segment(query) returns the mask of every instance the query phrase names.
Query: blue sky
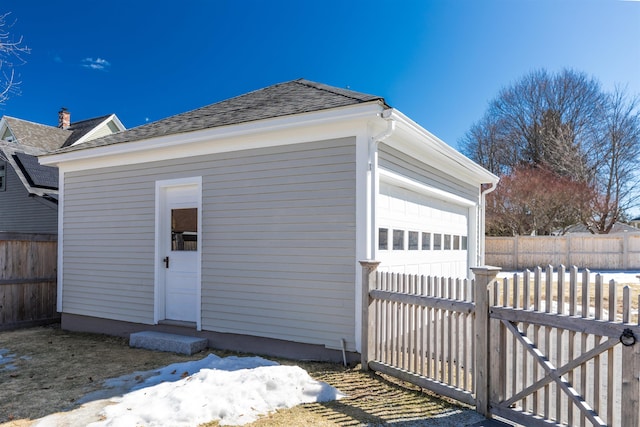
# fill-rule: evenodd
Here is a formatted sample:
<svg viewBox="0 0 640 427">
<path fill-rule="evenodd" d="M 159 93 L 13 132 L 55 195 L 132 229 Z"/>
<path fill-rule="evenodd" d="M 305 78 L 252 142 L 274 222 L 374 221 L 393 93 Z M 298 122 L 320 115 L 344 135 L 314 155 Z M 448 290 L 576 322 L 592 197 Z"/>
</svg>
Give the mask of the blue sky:
<svg viewBox="0 0 640 427">
<path fill-rule="evenodd" d="M 127 127 L 133 127 L 280 82 L 301 78 L 382 96 L 387 102 L 454 147 L 473 123 L 481 118 L 488 104 L 498 91 L 534 69 L 544 68 L 551 72 L 567 68 L 583 71 L 599 80 L 607 91 L 616 84 L 624 86 L 632 94 L 640 94 L 640 1 L 610 0 L 431 0 L 399 1 L 297 0 L 293 1 L 195 0 L 136 0 L 40 2 L 25 0 L 3 0 L 0 8 L 16 21 L 10 32 L 23 36 L 32 52 L 20 68 L 23 92 L 0 107 L 0 113 L 56 126 L 59 107 L 69 108 L 74 121 L 115 112 Z"/>
</svg>

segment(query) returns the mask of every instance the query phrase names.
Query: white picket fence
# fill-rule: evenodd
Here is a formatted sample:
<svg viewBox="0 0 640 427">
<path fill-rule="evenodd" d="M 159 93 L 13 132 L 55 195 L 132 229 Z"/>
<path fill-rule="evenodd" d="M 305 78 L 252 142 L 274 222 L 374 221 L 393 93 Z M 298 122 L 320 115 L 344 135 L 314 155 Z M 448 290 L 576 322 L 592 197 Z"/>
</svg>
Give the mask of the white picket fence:
<svg viewBox="0 0 640 427">
<path fill-rule="evenodd" d="M 526 426 L 551 425 L 639 426 L 640 420 L 640 343 L 634 343 L 640 336 L 637 309 L 640 299 L 628 286 L 622 288 L 614 282 L 603 283 L 601 276 L 570 269 L 537 268 L 502 280 L 495 280 L 499 269 L 491 267 L 474 269 L 475 280 L 463 280 L 377 272 L 375 262 L 362 262 L 364 268 L 362 367 L 389 374 L 476 407 L 485 416 L 497 416 Z"/>
</svg>

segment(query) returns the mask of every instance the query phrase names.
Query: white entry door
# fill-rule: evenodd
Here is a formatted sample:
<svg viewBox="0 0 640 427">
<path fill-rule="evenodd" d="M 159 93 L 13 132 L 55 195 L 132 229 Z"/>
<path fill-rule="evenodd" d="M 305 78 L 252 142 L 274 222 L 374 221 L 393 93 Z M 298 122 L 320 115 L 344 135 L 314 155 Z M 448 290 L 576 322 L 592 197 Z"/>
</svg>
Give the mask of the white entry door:
<svg viewBox="0 0 640 427">
<path fill-rule="evenodd" d="M 199 293 L 200 281 L 199 277 L 200 245 L 199 239 L 200 235 L 199 215 L 200 201 L 200 186 L 196 185 L 177 185 L 160 187 L 159 219 L 160 223 L 158 229 L 159 234 L 160 264 L 158 269 L 160 277 L 158 308 L 159 320 L 168 320 L 192 322 L 197 322 L 199 317 Z"/>
</svg>

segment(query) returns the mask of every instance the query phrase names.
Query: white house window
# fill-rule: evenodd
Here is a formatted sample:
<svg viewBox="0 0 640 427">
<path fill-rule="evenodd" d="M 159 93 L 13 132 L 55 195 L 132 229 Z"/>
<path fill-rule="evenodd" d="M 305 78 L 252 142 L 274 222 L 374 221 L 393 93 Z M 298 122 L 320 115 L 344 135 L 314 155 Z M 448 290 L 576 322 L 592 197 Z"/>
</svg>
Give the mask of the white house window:
<svg viewBox="0 0 640 427">
<path fill-rule="evenodd" d="M 393 230 L 393 250 L 404 250 L 405 248 L 404 241 L 405 237 L 405 233 L 404 230 Z"/>
<path fill-rule="evenodd" d="M 461 236 L 461 248 L 462 250 L 466 250 L 468 249 L 467 236 Z"/>
<path fill-rule="evenodd" d="M 419 232 L 415 231 L 409 231 L 408 234 L 408 249 L 411 250 L 418 250 L 419 248 Z"/>
<path fill-rule="evenodd" d="M 6 163 L 2 161 L 0 161 L 0 191 L 5 191 L 6 189 Z"/>
<path fill-rule="evenodd" d="M 454 235 L 453 238 L 453 249 L 455 250 L 459 250 L 460 248 L 460 236 L 458 235 Z"/>
<path fill-rule="evenodd" d="M 386 228 L 379 228 L 378 239 L 378 249 L 381 250 L 387 250 L 388 248 L 388 229 Z"/>
</svg>

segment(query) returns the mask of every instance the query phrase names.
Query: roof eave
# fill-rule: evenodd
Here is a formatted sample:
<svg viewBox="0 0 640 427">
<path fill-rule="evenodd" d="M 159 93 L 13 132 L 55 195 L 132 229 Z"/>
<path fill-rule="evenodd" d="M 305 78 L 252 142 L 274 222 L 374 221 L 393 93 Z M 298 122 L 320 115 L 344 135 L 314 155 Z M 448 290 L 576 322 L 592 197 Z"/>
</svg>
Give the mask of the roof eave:
<svg viewBox="0 0 640 427">
<path fill-rule="evenodd" d="M 483 184 L 497 184 L 499 177 L 477 164 L 431 133 L 396 109 L 392 109 L 389 119 L 396 121 L 397 127 L 396 139 L 392 136 L 387 143 L 400 145 L 404 149 L 428 164 L 433 164 L 441 168 L 443 167 L 459 176 L 476 181 Z"/>
<path fill-rule="evenodd" d="M 379 116 L 386 106 L 378 100 L 360 104 L 272 118 L 211 128 L 190 132 L 174 134 L 164 136 L 93 147 L 84 147 L 70 151 L 55 153 L 48 153 L 38 157 L 41 165 L 58 166 L 66 162 L 87 161 L 113 155 L 123 155 L 179 146 L 181 147 L 202 142 L 208 142 L 253 135 L 268 132 L 275 132 L 328 123 L 337 124 L 362 119 L 369 119 Z"/>
<path fill-rule="evenodd" d="M 22 151 L 4 146 L 0 147 L 5 155 L 3 156 L 9 164 L 15 173 L 21 183 L 30 195 L 43 196 L 47 193 L 56 194 L 58 193 L 58 189 L 40 187 L 32 185 L 29 179 L 15 160 L 12 155 L 18 151 Z"/>
</svg>

